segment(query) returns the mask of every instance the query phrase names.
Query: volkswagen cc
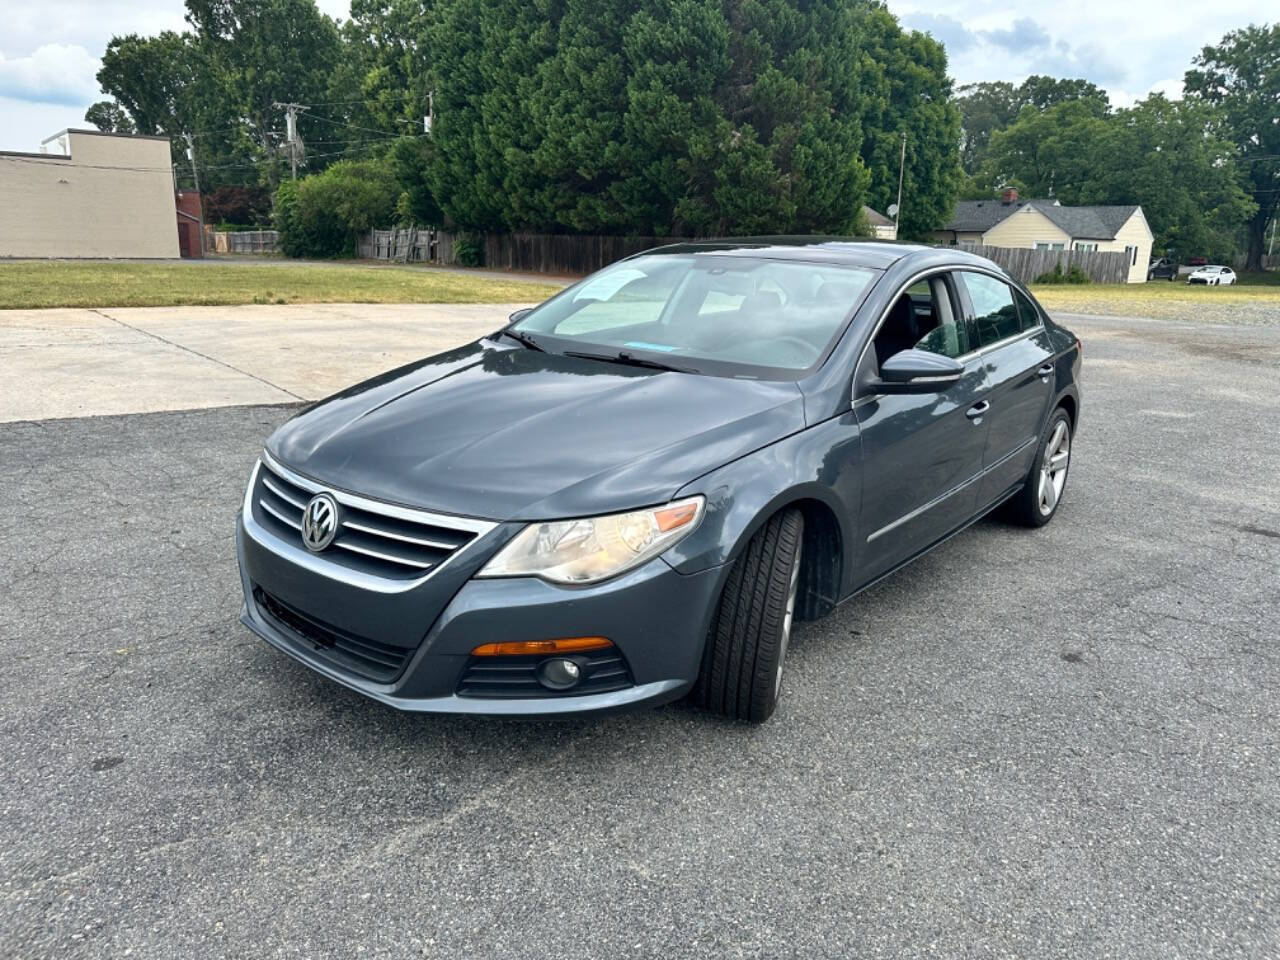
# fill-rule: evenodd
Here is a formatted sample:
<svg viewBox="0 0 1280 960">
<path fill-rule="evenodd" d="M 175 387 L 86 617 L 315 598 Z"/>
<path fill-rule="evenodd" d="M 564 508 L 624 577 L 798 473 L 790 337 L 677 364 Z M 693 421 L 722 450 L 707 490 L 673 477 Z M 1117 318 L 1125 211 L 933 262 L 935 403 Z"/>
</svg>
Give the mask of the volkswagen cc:
<svg viewBox="0 0 1280 960">
<path fill-rule="evenodd" d="M 1080 408 L 1081 343 L 992 262 L 956 249 L 839 240 L 769 239 L 672 245 L 619 261 L 477 341 L 386 373 L 307 408 L 272 434 L 253 469 L 237 524 L 245 624 L 261 638 L 327 677 L 395 708 L 425 712 L 544 716 L 614 710 L 689 696 L 700 706 L 743 721 L 763 721 L 776 709 L 794 621 L 820 617 L 998 507 L 1030 528 L 1050 522 L 1062 500 Z"/>
</svg>

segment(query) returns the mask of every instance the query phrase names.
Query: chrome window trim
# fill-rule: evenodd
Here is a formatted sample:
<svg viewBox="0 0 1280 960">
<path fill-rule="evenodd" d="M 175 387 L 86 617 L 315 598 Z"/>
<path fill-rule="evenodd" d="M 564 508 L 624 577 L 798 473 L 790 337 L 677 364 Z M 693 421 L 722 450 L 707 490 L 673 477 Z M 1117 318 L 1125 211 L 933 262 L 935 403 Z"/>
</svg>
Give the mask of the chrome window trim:
<svg viewBox="0 0 1280 960">
<path fill-rule="evenodd" d="M 253 468 L 242 504 L 242 522 L 247 536 L 260 546 L 314 574 L 371 592 L 386 594 L 399 594 L 415 589 L 449 566 L 500 524 L 493 521 L 439 514 L 397 506 L 324 486 L 283 467 L 264 450 Z M 278 470 L 285 479 L 310 492 L 328 492 L 338 501 L 360 509 L 408 520 L 471 532 L 475 535 L 470 542 L 457 548 L 441 563 L 429 569 L 423 576 L 408 580 L 391 580 L 344 567 L 325 558 L 324 554 L 314 554 L 299 545 L 291 544 L 263 526 L 253 516 L 253 506 L 258 477 L 264 466 L 271 470 Z"/>
<path fill-rule="evenodd" d="M 898 287 L 881 313 L 868 338 L 861 349 L 852 370 L 855 382 L 851 387 L 851 392 L 856 386 L 856 376 L 868 350 L 899 297 L 910 287 L 922 280 L 938 275 L 966 271 L 987 275 L 1012 286 L 1013 282 L 1007 275 L 981 266 L 932 266 L 913 275 Z M 953 359 L 967 366 L 969 362 L 982 357 L 988 353 L 1021 339 L 1045 331 L 1042 317 L 1039 323 L 1034 327 L 970 351 Z M 852 400 L 852 408 L 857 409 L 860 405 L 874 401 L 885 395 L 876 393 Z"/>
</svg>

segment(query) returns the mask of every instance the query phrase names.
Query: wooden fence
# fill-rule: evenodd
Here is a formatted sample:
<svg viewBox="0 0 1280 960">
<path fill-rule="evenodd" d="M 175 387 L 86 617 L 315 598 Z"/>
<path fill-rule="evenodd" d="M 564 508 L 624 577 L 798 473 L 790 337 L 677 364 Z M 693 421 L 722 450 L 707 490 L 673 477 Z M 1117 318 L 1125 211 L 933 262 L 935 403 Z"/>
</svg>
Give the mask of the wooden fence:
<svg viewBox="0 0 1280 960">
<path fill-rule="evenodd" d="M 495 234 L 485 234 L 484 245 L 485 265 L 494 268 L 573 276 L 589 274 L 627 256 L 674 241 L 666 238 L 587 235 L 552 235 L 523 233 Z"/>
<path fill-rule="evenodd" d="M 1123 252 L 1102 252 L 1070 250 L 1039 250 L 1027 248 L 1011 248 L 977 245 L 962 247 L 968 251 L 992 260 L 1014 278 L 1025 284 L 1032 284 L 1041 275 L 1052 272 L 1058 264 L 1065 273 L 1078 266 L 1094 283 L 1118 284 L 1127 282 L 1130 268 L 1130 254 Z"/>
<path fill-rule="evenodd" d="M 679 242 L 679 238 L 635 237 L 589 235 L 507 234 L 487 233 L 483 238 L 484 267 L 533 272 L 551 275 L 581 276 L 593 272 L 627 256 L 669 243 Z M 1095 283 L 1126 283 L 1130 266 L 1129 255 L 1123 252 L 1058 251 L 978 246 L 964 248 L 994 261 L 1016 279 L 1028 284 L 1060 263 L 1064 273 L 1077 266 Z M 386 230 L 372 230 L 358 241 L 357 254 L 363 258 L 402 262 L 429 262 L 448 266 L 456 263 L 454 233 L 431 228 L 409 227 Z"/>
<path fill-rule="evenodd" d="M 373 230 L 357 241 L 357 255 L 362 258 L 384 260 L 396 262 L 429 262 L 448 265 L 456 262 L 453 234 L 432 228 L 410 227 L 385 230 Z"/>
<path fill-rule="evenodd" d="M 206 227 L 205 240 L 206 252 L 226 254 L 253 254 L 276 253 L 279 249 L 279 231 L 271 230 L 239 231 L 216 231 Z"/>
</svg>

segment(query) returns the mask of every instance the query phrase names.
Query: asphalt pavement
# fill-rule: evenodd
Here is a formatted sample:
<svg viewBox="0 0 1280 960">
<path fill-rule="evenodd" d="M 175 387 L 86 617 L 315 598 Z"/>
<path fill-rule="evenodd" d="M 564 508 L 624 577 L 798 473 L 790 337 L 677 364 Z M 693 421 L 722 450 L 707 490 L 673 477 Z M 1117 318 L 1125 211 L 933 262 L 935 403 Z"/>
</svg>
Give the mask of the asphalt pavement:
<svg viewBox="0 0 1280 960">
<path fill-rule="evenodd" d="M 262 438 L 297 407 L 278 405 L 0 423 L 0 822 L 0 957 L 975 957 L 1270 958 L 1280 955 L 1280 398 L 1280 330 L 1085 318 L 1071 323 L 1085 340 L 1082 420 L 1064 502 L 1053 524 L 1034 533 L 989 519 L 823 620 L 796 628 L 780 710 L 764 727 L 737 726 L 680 706 L 591 720 L 535 724 L 401 715 L 328 682 L 253 638 L 240 625 L 232 523 Z"/>
</svg>

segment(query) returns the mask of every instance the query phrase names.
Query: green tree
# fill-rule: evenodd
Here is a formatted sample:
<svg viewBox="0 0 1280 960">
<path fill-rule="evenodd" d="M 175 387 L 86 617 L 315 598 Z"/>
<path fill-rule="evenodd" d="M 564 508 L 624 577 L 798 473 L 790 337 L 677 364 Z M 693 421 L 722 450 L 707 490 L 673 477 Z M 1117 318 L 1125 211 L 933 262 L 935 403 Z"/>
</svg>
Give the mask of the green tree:
<svg viewBox="0 0 1280 960">
<path fill-rule="evenodd" d="M 84 117 L 85 121 L 91 123 L 99 130 L 107 133 L 132 134 L 137 131 L 127 112 L 117 102 L 105 100 L 96 102 L 87 109 Z"/>
<path fill-rule="evenodd" d="M 281 183 L 275 194 L 276 222 L 283 251 L 290 257 L 334 257 L 354 254 L 355 239 L 367 230 L 392 223 L 400 190 L 389 163 L 384 160 L 343 160 L 333 164 L 323 172 L 306 177 L 296 182 L 288 180 Z"/>
<path fill-rule="evenodd" d="M 223 137 L 240 152 L 261 160 L 264 179 L 274 184 L 284 166 L 283 113 L 276 102 L 325 104 L 331 76 L 343 52 L 335 21 L 319 12 L 313 0 L 187 0 L 187 20 L 193 27 L 202 58 L 204 77 L 208 85 L 197 106 L 209 138 Z M 344 118 L 331 116 L 319 106 L 299 125 L 304 138 L 324 139 L 345 128 Z M 236 121 L 221 132 L 216 127 L 230 113 Z M 344 132 L 333 139 L 354 139 Z"/>
<path fill-rule="evenodd" d="M 110 40 L 97 78 L 102 87 L 126 111 L 140 133 L 170 135 L 176 160 L 185 160 L 186 136 L 191 136 L 204 188 L 259 178 L 273 184 L 283 168 L 283 111 L 273 106 L 277 100 L 320 104 L 301 126 L 304 140 L 348 142 L 354 139 L 341 112 L 330 113 L 327 94 L 343 52 L 336 24 L 318 11 L 313 0 L 187 0 L 188 33 L 165 32 L 151 38 L 131 34 Z M 343 151 L 318 141 L 311 153 L 320 161 Z"/>
<path fill-rule="evenodd" d="M 865 197 L 868 175 L 860 153 L 862 118 L 857 76 L 860 8 L 837 0 L 798 5 L 786 0 L 759 0 L 729 7 L 709 0 L 487 2 L 454 0 L 434 6 L 422 54 L 429 62 L 438 105 L 429 180 L 446 216 L 455 224 L 474 229 L 551 229 L 580 232 L 700 234 L 840 230 L 851 227 Z"/>
<path fill-rule="evenodd" d="M 861 120 L 864 136 L 860 154 L 871 175 L 870 204 L 882 213 L 896 200 L 904 133 L 906 145 L 899 229 L 902 238 L 922 238 L 949 219 L 960 188 L 962 173 L 959 161 L 960 111 L 952 99 L 944 47 L 925 33 L 902 31 L 893 17 L 882 7 L 872 7 L 865 17 L 860 55 L 859 86 L 862 95 Z"/>
<path fill-rule="evenodd" d="M 1087 80 L 1076 78 L 1056 78 L 1034 74 L 1017 86 L 1004 82 L 986 82 L 967 85 L 957 91 L 956 103 L 961 113 L 961 163 L 966 173 L 972 176 L 977 173 L 984 159 L 992 134 L 1007 128 L 1018 118 L 1023 108 L 1030 105 L 1041 111 L 1068 101 L 1083 102 L 1098 116 L 1105 115 L 1109 108 L 1109 100 L 1104 90 Z"/>
<path fill-rule="evenodd" d="M 167 31 L 155 37 L 144 37 L 134 34 L 112 38 L 105 51 L 97 78 L 103 90 L 127 111 L 138 132 L 149 135 L 178 135 L 191 128 L 197 74 L 192 47 L 194 40 L 190 34 Z"/>
<path fill-rule="evenodd" d="M 1235 161 L 1242 181 L 1256 208 L 1247 223 L 1247 247 L 1246 270 L 1261 270 L 1266 227 L 1280 210 L 1280 24 L 1247 27 L 1227 34 L 1217 46 L 1205 46 L 1184 77 L 1185 95 L 1213 106 L 1215 133 L 1236 145 Z"/>
<path fill-rule="evenodd" d="M 1001 186 L 1012 185 L 1028 196 L 1053 197 L 1068 205 L 1141 205 L 1155 236 L 1156 249 L 1173 249 L 1183 255 L 1198 254 L 1224 259 L 1232 255 L 1237 226 L 1252 212 L 1252 204 L 1237 182 L 1230 144 L 1205 134 L 1211 113 L 1201 103 L 1172 101 L 1156 93 L 1133 107 L 1100 115 L 1090 104 L 1076 100 L 1064 101 L 1043 111 L 1026 105 L 1013 125 L 992 135 L 988 156 L 975 181 L 986 196 L 994 196 Z"/>
</svg>

